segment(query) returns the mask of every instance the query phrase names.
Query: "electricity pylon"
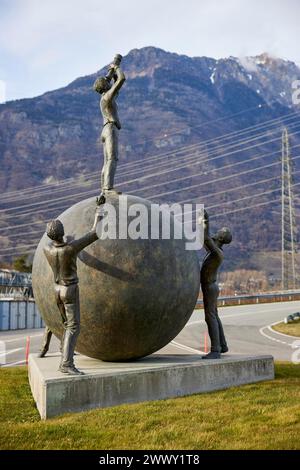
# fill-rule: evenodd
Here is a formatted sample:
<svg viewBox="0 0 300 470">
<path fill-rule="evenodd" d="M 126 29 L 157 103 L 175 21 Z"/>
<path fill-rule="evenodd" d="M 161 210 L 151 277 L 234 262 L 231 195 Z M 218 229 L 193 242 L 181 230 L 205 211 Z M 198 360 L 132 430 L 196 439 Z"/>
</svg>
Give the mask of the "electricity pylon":
<svg viewBox="0 0 300 470">
<path fill-rule="evenodd" d="M 282 205 L 282 281 L 282 290 L 295 289 L 297 284 L 296 279 L 296 233 L 295 216 L 293 202 L 293 183 L 292 170 L 293 172 L 288 131 L 285 127 L 282 134 L 282 153 L 281 157 L 282 169 L 282 189 L 281 193 Z"/>
</svg>

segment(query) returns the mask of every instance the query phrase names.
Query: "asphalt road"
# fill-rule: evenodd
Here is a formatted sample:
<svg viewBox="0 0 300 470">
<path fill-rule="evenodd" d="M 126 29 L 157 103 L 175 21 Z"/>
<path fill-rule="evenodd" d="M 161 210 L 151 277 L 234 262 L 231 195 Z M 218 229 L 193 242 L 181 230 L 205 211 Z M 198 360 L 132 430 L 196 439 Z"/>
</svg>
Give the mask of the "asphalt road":
<svg viewBox="0 0 300 470">
<path fill-rule="evenodd" d="M 293 337 L 281 334 L 271 329 L 271 325 L 281 321 L 288 315 L 300 310 L 300 305 L 299 301 L 289 302 L 248 305 L 229 307 L 224 307 L 219 309 L 219 314 L 222 321 L 229 348 L 229 353 L 238 354 L 269 354 L 273 355 L 275 360 L 279 360 L 292 361 L 291 357 L 296 348 L 291 345 L 298 339 Z M 192 348 L 204 350 L 204 337 L 206 329 L 203 310 L 196 310 L 193 314 L 189 322 L 186 326 L 174 341 L 178 343 Z"/>
<path fill-rule="evenodd" d="M 271 324 L 281 321 L 287 315 L 300 310 L 299 301 L 291 302 L 224 307 L 218 310 L 222 321 L 230 350 L 228 354 L 272 354 L 276 360 L 292 361 L 292 355 L 295 350 L 292 345 L 297 339 L 273 331 L 270 327 Z M 30 352 L 38 352 L 44 330 L 36 329 L 34 330 L 23 330 L 4 332 L 0 332 L 0 364 L 4 367 L 25 364 L 26 338 L 30 336 Z M 189 322 L 179 335 L 161 351 L 171 354 L 179 354 L 180 352 L 203 353 L 205 348 L 205 337 L 206 327 L 203 310 L 195 310 Z M 57 339 L 53 338 L 49 352 L 56 352 L 59 348 L 59 343 Z"/>
</svg>

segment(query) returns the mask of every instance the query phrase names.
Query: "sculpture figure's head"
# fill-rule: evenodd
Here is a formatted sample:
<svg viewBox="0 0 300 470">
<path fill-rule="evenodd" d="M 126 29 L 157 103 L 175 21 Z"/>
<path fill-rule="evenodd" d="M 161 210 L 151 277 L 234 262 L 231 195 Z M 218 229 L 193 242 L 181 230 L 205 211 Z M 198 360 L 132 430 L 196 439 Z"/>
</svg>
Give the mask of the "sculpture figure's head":
<svg viewBox="0 0 300 470">
<path fill-rule="evenodd" d="M 94 83 L 93 87 L 94 91 L 99 92 L 97 93 L 102 94 L 104 93 L 110 89 L 110 84 L 108 80 L 104 77 L 98 77 Z"/>
<path fill-rule="evenodd" d="M 230 230 L 228 227 L 224 227 L 219 230 L 218 231 L 212 238 L 221 245 L 231 243 L 232 239 L 232 235 Z"/>
<path fill-rule="evenodd" d="M 61 221 L 57 219 L 50 221 L 47 225 L 46 233 L 49 238 L 55 241 L 60 241 L 63 239 L 64 235 L 64 227 Z"/>
</svg>

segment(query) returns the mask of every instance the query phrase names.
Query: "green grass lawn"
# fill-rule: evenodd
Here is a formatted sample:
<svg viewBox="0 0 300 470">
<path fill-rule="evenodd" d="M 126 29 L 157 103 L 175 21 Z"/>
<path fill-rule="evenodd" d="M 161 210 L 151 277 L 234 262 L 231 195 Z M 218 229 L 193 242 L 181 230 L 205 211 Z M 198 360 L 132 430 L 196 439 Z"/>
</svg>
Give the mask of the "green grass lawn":
<svg viewBox="0 0 300 470">
<path fill-rule="evenodd" d="M 188 397 L 101 409 L 74 414 L 69 414 L 41 422 L 32 397 L 27 379 L 27 371 L 25 367 L 0 369 L 0 449 L 7 449 L 200 449 L 300 449 L 300 366 L 289 363 L 277 363 L 276 368 L 276 379 L 272 381 L 238 387 L 216 392 L 194 395 Z"/>
<path fill-rule="evenodd" d="M 288 335 L 300 337 L 300 320 L 298 320 L 291 323 L 286 324 L 282 322 L 276 325 L 273 325 L 272 328 L 277 331 Z"/>
</svg>

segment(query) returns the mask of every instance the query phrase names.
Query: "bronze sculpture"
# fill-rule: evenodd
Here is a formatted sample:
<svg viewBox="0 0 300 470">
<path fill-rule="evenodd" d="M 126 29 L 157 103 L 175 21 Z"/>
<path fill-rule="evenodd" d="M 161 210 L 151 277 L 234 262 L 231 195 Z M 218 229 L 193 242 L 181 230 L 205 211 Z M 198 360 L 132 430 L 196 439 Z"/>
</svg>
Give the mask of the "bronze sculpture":
<svg viewBox="0 0 300 470">
<path fill-rule="evenodd" d="M 129 236 L 125 239 L 104 237 L 81 252 L 78 257 L 77 270 L 80 281 L 80 304 L 81 308 L 80 333 L 76 343 L 76 352 L 89 357 L 105 361 L 129 361 L 149 355 L 165 346 L 178 335 L 192 314 L 199 294 L 200 282 L 200 268 L 197 252 L 193 250 L 186 250 L 187 238 L 174 239 L 175 227 L 179 223 L 172 213 L 168 214 L 163 210 L 160 215 L 159 239 L 150 238 L 134 240 Z M 63 334 L 60 314 L 53 295 L 46 294 L 53 289 L 53 273 L 45 258 L 43 250 L 48 241 L 45 233 L 37 248 L 33 263 L 33 285 L 36 303 L 45 322 L 57 338 L 61 339 Z M 93 196 L 74 205 L 61 214 L 59 218 L 66 228 L 67 233 L 79 239 L 93 224 L 95 205 L 95 198 Z M 111 204 L 115 209 L 116 217 L 116 234 L 120 233 L 121 224 L 124 224 L 123 216 L 119 216 L 122 197 L 108 196 L 109 205 L 104 206 L 105 212 Z M 152 202 L 126 193 L 127 212 L 137 204 L 143 204 L 150 215 Z M 170 239 L 162 239 L 162 233 L 164 216 L 170 225 Z M 125 217 L 125 226 L 128 234 L 133 217 Z M 151 216 L 147 220 L 150 236 L 151 226 Z M 103 233 L 107 226 L 103 219 Z"/>
<path fill-rule="evenodd" d="M 103 117 L 102 138 L 104 150 L 104 163 L 101 176 L 101 192 L 96 202 L 99 206 L 108 195 L 111 212 L 115 214 L 115 237 L 104 236 L 99 243 L 95 243 L 79 254 L 78 273 L 80 278 L 81 306 L 80 335 L 76 341 L 76 351 L 89 357 L 107 361 L 124 361 L 138 359 L 159 350 L 177 336 L 192 314 L 198 297 L 200 284 L 200 267 L 196 251 L 186 250 L 186 235 L 179 239 L 175 237 L 177 221 L 173 214 L 166 210 L 160 212 L 159 237 L 141 238 L 137 240 L 129 235 L 132 223 L 130 209 L 139 204 L 151 214 L 152 202 L 127 193 L 122 199 L 114 188 L 114 179 L 118 156 L 118 132 L 121 126 L 117 111 L 116 100 L 119 91 L 126 79 L 120 68 L 121 57 L 117 56 L 107 75 L 96 80 L 93 88 L 101 94 L 100 107 Z M 62 328 L 61 318 L 54 295 L 44 295 L 53 285 L 53 270 L 45 260 L 44 251 L 48 243 L 46 233 L 38 244 L 33 263 L 33 284 L 37 305 L 48 328 L 46 332 L 44 344 L 47 350 L 50 331 L 63 341 L 62 357 L 68 359 L 64 335 L 67 330 Z M 75 204 L 61 214 L 59 218 L 73 236 L 80 238 L 93 223 L 95 202 L 93 197 Z M 170 238 L 163 238 L 163 227 L 165 222 L 170 224 Z M 126 199 L 126 217 L 123 217 L 124 199 Z M 148 235 L 151 229 L 150 219 L 147 218 Z M 71 361 L 71 368 L 75 367 Z"/>
<path fill-rule="evenodd" d="M 99 207 L 97 207 L 92 229 L 81 238 L 68 242 L 64 241 L 64 227 L 60 220 L 53 220 L 47 224 L 47 236 L 53 241 L 45 246 L 43 251 L 52 270 L 54 278 L 54 286 L 56 303 L 60 313 L 64 327 L 64 331 L 62 339 L 62 352 L 61 363 L 59 367 L 59 371 L 67 374 L 83 374 L 75 367 L 73 358 L 77 339 L 80 329 L 80 315 L 79 294 L 77 270 L 77 256 L 83 249 L 98 239 L 96 228 L 97 224 L 102 218 Z M 45 349 L 49 346 L 50 339 L 52 334 L 50 329 L 46 329 L 44 338 L 46 342 Z"/>
<path fill-rule="evenodd" d="M 49 327 L 47 325 L 44 330 L 44 332 L 41 347 L 39 354 L 38 352 L 38 357 L 41 358 L 45 357 L 49 349 L 51 340 L 53 335 L 53 333 Z M 60 347 L 60 352 L 62 353 L 63 342 L 61 340 Z"/>
<path fill-rule="evenodd" d="M 225 244 L 229 244 L 232 240 L 232 235 L 228 227 L 224 227 L 217 232 L 214 236 L 210 236 L 209 225 L 209 217 L 206 211 L 204 211 L 204 246 L 208 253 L 206 255 L 203 261 L 201 269 L 201 286 L 203 294 L 203 298 L 205 317 L 211 342 L 211 352 L 201 358 L 206 359 L 219 359 L 222 353 L 226 353 L 228 348 L 221 321 L 218 314 L 217 303 L 219 292 L 219 288 L 217 282 L 217 276 L 218 270 L 222 263 L 224 258 L 222 247 Z"/>
<path fill-rule="evenodd" d="M 38 352 L 38 357 L 41 358 L 45 357 L 49 349 L 50 344 L 52 336 L 53 333 L 52 333 L 51 329 L 47 326 L 46 326 L 44 331 L 41 348 L 39 354 Z M 62 342 L 61 345 L 60 351 L 62 352 Z"/>
<path fill-rule="evenodd" d="M 104 77 L 96 78 L 93 89 L 101 95 L 100 104 L 100 108 L 103 118 L 103 126 L 101 136 L 101 140 L 103 144 L 104 162 L 101 174 L 101 192 L 99 197 L 97 200 L 100 204 L 106 192 L 111 192 L 118 193 L 114 188 L 114 179 L 116 171 L 118 159 L 118 133 L 121 128 L 116 101 L 118 93 L 126 79 L 124 74 L 120 67 L 122 56 L 117 54 L 114 61 L 110 66 L 108 74 Z M 113 85 L 110 84 L 112 77 L 114 81 Z"/>
</svg>

